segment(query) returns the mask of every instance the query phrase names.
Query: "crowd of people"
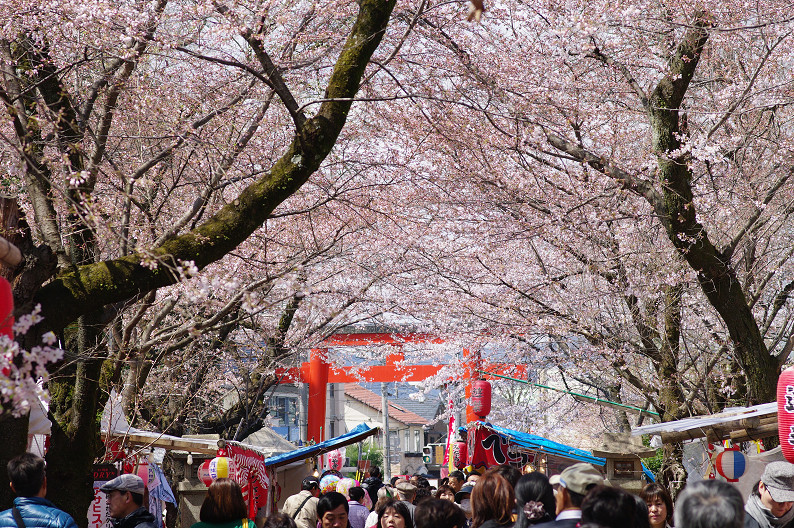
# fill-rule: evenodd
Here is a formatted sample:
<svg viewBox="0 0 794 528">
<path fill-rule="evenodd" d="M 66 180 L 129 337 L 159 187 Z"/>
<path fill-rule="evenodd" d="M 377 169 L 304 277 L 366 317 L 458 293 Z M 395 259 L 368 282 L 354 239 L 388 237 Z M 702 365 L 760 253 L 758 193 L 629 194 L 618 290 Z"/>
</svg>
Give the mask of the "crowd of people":
<svg viewBox="0 0 794 528">
<path fill-rule="evenodd" d="M 609 484 L 597 468 L 587 463 L 577 463 L 550 477 L 537 471 L 524 474 L 509 465 L 495 466 L 480 474 L 454 471 L 434 489 L 425 477 L 395 478 L 386 485 L 376 467 L 360 486 L 321 493 L 320 480 L 312 476 L 304 479 L 299 493 L 287 498 L 281 511 L 272 513 L 265 521 L 264 528 L 530 528 L 754 528 L 794 528 L 794 464 L 781 461 L 769 463 L 745 503 L 736 486 L 717 480 L 703 480 L 687 485 L 674 504 L 666 488 L 656 483 L 647 484 L 638 496 Z M 0 513 L 0 528 L 78 528 L 74 519 L 46 499 L 47 484 L 45 462 L 39 457 L 28 453 L 14 458 L 8 464 L 9 483 L 16 496 L 13 507 Z M 247 508 L 239 485 L 233 480 L 219 478 L 212 483 L 200 509 L 200 521 L 190 528 L 255 528 L 247 516 Z M 145 486 L 138 475 L 124 474 L 106 483 L 101 489 L 107 496 L 112 528 L 154 528 L 154 517 L 142 506 Z"/>
<path fill-rule="evenodd" d="M 716 480 L 706 480 L 689 484 L 680 494 L 675 504 L 665 487 L 657 483 L 647 484 L 637 496 L 609 483 L 598 469 L 588 463 L 577 463 L 550 477 L 537 471 L 524 474 L 509 465 L 494 466 L 481 474 L 454 471 L 434 489 L 426 478 L 414 476 L 407 480 L 394 477 L 390 483 L 383 483 L 377 467 L 359 488 L 350 488 L 350 497 L 334 491 L 321 496 L 318 479 L 311 477 L 305 478 L 302 492 L 286 500 L 282 513 L 293 517 L 300 528 L 644 528 L 794 528 L 794 465 L 787 462 L 772 462 L 766 466 L 764 473 L 745 502 L 735 485 Z M 360 498 L 365 492 L 373 498 L 373 507 L 366 517 L 353 511 L 362 507 Z M 306 497 L 317 500 L 316 510 Z"/>
</svg>

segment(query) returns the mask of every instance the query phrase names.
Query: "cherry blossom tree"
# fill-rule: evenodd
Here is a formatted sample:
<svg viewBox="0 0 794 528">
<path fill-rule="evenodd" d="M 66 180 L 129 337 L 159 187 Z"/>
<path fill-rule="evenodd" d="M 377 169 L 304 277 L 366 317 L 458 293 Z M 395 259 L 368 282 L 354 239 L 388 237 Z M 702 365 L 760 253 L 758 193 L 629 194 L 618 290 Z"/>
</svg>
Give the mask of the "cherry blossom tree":
<svg viewBox="0 0 794 528">
<path fill-rule="evenodd" d="M 52 396 L 53 433 L 47 457 L 49 478 L 60 483 L 50 494 L 80 520 L 92 494 L 87 479 L 98 448 L 96 414 L 106 396 L 99 390 L 114 378 L 123 348 L 106 339 L 105 327 L 125 311 L 146 315 L 151 293 L 191 276 L 239 248 L 245 240 L 258 234 L 268 216 L 315 173 L 334 146 L 345 123 L 369 61 L 385 31 L 394 2 L 331 3 L 296 6 L 291 3 L 266 2 L 261 4 L 160 1 L 117 4 L 100 1 L 28 4 L 22 8 L 6 5 L 2 28 L 2 98 L 9 118 L 3 124 L 8 185 L 23 196 L 22 208 L 31 224 L 30 232 L 22 225 L 26 266 L 16 271 L 15 294 L 20 313 L 40 305 L 42 320 L 32 338 L 51 330 L 61 336 L 68 354 L 48 386 Z M 202 324 L 213 318 L 234 317 L 233 310 L 208 315 Z M 133 332 L 123 321 L 111 328 Z M 248 293 L 255 294 L 260 285 L 249 283 Z M 184 332 L 204 329 L 196 323 Z M 170 339 L 180 339 L 175 328 Z M 156 314 L 148 320 L 157 326 Z"/>
</svg>

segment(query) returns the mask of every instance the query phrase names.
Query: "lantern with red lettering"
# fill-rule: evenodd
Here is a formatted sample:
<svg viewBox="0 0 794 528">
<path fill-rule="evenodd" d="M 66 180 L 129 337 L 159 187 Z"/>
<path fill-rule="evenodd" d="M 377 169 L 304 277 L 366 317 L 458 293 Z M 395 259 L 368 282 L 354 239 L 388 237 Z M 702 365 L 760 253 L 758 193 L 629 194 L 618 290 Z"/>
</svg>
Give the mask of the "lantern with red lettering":
<svg viewBox="0 0 794 528">
<path fill-rule="evenodd" d="M 0 335 L 5 335 L 13 340 L 13 323 L 14 325 L 13 311 L 14 307 L 12 291 L 10 284 L 5 278 L 0 277 Z"/>
<path fill-rule="evenodd" d="M 778 430 L 780 443 L 783 454 L 788 461 L 794 463 L 794 368 L 788 368 L 781 373 L 779 377 L 777 389 Z"/>
<path fill-rule="evenodd" d="M 745 473 L 747 462 L 745 455 L 736 448 L 727 448 L 716 457 L 715 467 L 718 473 L 730 482 L 738 482 L 738 479 Z"/>
<path fill-rule="evenodd" d="M 344 463 L 345 455 L 345 451 L 341 449 L 327 452 L 327 465 L 328 469 L 339 471 L 342 469 Z"/>
<path fill-rule="evenodd" d="M 491 386 L 489 382 L 484 380 L 476 380 L 472 385 L 471 393 L 472 401 L 472 412 L 481 419 L 484 419 L 489 413 L 491 409 Z"/>
<path fill-rule="evenodd" d="M 217 457 L 203 462 L 198 468 L 198 477 L 208 488 L 216 478 L 228 478 L 237 480 L 237 468 L 233 459 L 226 457 Z"/>
<path fill-rule="evenodd" d="M 467 451 L 467 443 L 464 441 L 456 441 L 453 446 L 453 464 L 456 468 L 461 469 L 466 466 L 468 462 L 467 460 L 468 456 Z"/>
</svg>

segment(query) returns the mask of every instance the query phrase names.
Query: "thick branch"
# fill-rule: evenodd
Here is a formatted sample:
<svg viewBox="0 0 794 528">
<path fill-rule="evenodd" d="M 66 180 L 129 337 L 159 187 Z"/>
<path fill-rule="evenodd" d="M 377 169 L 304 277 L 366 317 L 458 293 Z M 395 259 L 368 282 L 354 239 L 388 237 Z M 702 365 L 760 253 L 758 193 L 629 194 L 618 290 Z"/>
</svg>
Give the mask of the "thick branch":
<svg viewBox="0 0 794 528">
<path fill-rule="evenodd" d="M 167 267 L 180 261 L 193 261 L 200 269 L 218 260 L 236 247 L 261 226 L 275 208 L 300 188 L 317 169 L 333 147 L 346 121 L 349 110 L 368 62 L 381 40 L 394 5 L 394 0 L 364 0 L 362 4 L 356 22 L 335 66 L 326 91 L 327 101 L 322 104 L 317 115 L 305 123 L 302 142 L 296 137 L 281 158 L 275 162 L 270 171 L 243 190 L 239 196 L 194 230 L 151 249 L 146 255 L 136 254 L 94 264 L 80 266 L 77 270 L 62 274 L 39 291 L 33 302 L 41 303 L 46 328 L 61 329 L 80 315 L 138 294 L 176 283 L 179 277 Z M 156 267 L 144 265 L 154 259 L 160 264 Z"/>
</svg>

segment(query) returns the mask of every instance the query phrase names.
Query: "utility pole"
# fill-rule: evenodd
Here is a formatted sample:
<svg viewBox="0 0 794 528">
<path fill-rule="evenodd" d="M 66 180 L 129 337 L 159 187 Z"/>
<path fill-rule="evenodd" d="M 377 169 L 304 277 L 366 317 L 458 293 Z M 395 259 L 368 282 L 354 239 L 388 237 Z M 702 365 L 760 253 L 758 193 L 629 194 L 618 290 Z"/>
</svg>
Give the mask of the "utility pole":
<svg viewBox="0 0 794 528">
<path fill-rule="evenodd" d="M 389 482 L 391 479 L 391 453 L 390 442 L 389 419 L 388 402 L 387 383 L 381 382 L 383 418 L 383 425 L 385 441 L 384 468 L 385 482 Z"/>
</svg>

